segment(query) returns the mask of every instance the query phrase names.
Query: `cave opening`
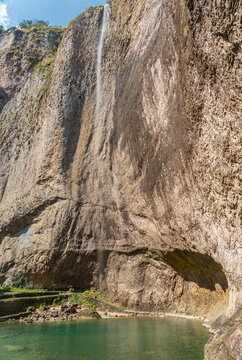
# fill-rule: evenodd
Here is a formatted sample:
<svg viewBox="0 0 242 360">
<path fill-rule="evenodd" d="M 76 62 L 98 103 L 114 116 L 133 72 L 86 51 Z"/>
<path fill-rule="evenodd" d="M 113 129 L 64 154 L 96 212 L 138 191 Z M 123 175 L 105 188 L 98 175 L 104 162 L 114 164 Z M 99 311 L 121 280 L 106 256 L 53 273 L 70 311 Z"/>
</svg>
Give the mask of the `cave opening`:
<svg viewBox="0 0 242 360">
<path fill-rule="evenodd" d="M 214 260 L 211 256 L 197 252 L 185 250 L 176 249 L 170 252 L 166 252 L 163 256 L 164 261 L 175 270 L 177 274 L 181 276 L 184 280 L 188 282 L 192 282 L 196 283 L 199 287 L 207 289 L 211 291 L 216 291 L 216 284 L 220 285 L 225 293 L 228 288 L 228 282 L 221 265 Z"/>
</svg>

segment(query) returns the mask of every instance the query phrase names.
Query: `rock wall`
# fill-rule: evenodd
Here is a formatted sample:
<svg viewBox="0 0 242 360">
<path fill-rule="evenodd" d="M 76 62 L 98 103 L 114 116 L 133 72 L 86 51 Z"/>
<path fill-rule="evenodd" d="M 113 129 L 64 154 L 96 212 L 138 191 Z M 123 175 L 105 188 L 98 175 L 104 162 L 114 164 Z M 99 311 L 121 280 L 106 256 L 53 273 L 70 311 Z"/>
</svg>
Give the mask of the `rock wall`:
<svg viewBox="0 0 242 360">
<path fill-rule="evenodd" d="M 0 40 L 0 154 L 1 158 L 0 179 L 0 268 L 2 280 L 8 283 L 24 280 L 28 285 L 55 288 L 74 286 L 80 288 L 97 287 L 111 299 L 133 308 L 158 309 L 204 315 L 214 319 L 223 313 L 232 314 L 240 304 L 241 292 L 240 261 L 241 257 L 240 238 L 240 139 L 239 79 L 240 71 L 240 17 L 239 0 L 175 0 L 111 0 L 107 16 L 101 75 L 102 104 L 96 112 L 96 58 L 103 13 L 103 7 L 91 8 L 76 18 L 62 35 L 59 29 L 45 30 L 40 35 L 36 29 L 27 33 L 11 28 Z"/>
</svg>

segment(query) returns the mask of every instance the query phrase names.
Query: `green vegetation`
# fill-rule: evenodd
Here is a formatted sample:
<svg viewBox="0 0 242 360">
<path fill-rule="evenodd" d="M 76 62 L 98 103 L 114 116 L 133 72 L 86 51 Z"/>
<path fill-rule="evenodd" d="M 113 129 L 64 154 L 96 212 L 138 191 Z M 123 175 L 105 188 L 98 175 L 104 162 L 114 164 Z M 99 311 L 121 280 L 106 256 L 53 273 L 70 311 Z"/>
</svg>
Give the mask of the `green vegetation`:
<svg viewBox="0 0 242 360">
<path fill-rule="evenodd" d="M 57 296 L 59 297 L 56 299 L 54 299 L 53 303 L 50 303 L 42 299 L 44 298 L 40 296 L 34 298 L 36 298 L 36 303 L 31 305 L 32 306 L 41 311 L 45 311 L 47 307 L 49 310 L 50 308 L 58 306 L 63 304 L 67 302 L 69 300 L 66 298 L 62 296 L 64 295 L 63 293 L 59 293 Z M 33 297 L 30 298 L 33 299 Z"/>
<path fill-rule="evenodd" d="M 58 27 L 48 27 L 31 30 L 33 28 L 27 30 L 22 42 L 17 44 L 16 43 L 9 49 L 8 54 L 9 59 L 15 66 L 19 66 L 21 62 L 25 61 L 28 65 L 29 69 L 35 67 L 38 73 L 43 72 L 46 78 L 48 75 L 46 70 L 51 70 L 51 66 L 55 58 L 56 53 L 63 36 L 64 32 L 63 28 Z M 56 34 L 55 41 L 49 42 L 47 35 L 48 35 L 48 31 L 52 31 Z"/>
<path fill-rule="evenodd" d="M 20 50 L 18 46 L 16 44 L 15 46 L 13 45 L 10 49 L 9 54 L 11 54 L 15 55 L 20 52 Z"/>
<path fill-rule="evenodd" d="M 4 33 L 5 30 L 4 29 L 2 25 L 0 25 L 0 36 L 3 32 Z"/>
<path fill-rule="evenodd" d="M 35 298 L 40 301 L 34 305 L 31 306 L 33 306 L 41 311 L 45 311 L 47 307 L 48 308 L 50 309 L 50 308 L 61 305 L 67 302 L 68 299 L 62 296 L 64 295 L 60 293 L 60 294 L 56 295 L 59 297 L 56 299 L 55 298 L 52 304 L 48 303 L 45 302 L 42 297 L 37 297 Z"/>
<path fill-rule="evenodd" d="M 37 57 L 30 55 L 28 56 L 26 56 L 27 61 L 29 62 L 31 66 L 36 65 L 38 62 L 39 61 Z"/>
<path fill-rule="evenodd" d="M 101 296 L 97 291 L 93 290 L 89 290 L 82 293 L 77 293 L 73 294 L 70 298 L 70 301 L 73 303 L 77 303 L 77 304 L 86 306 L 89 308 L 94 308 L 98 307 L 93 303 L 90 298 L 94 298 L 101 301 L 102 300 Z"/>
<path fill-rule="evenodd" d="M 67 302 L 68 300 L 67 298 L 63 297 L 63 295 L 61 292 L 59 295 L 58 293 L 58 298 L 54 300 L 52 304 L 51 303 L 50 307 L 53 306 L 53 307 L 56 306 L 61 305 Z"/>
<path fill-rule="evenodd" d="M 95 7 L 91 6 L 87 8 L 86 7 L 86 11 L 93 12 L 95 9 Z"/>
<path fill-rule="evenodd" d="M 48 88 L 47 85 L 43 85 L 40 89 L 40 91 L 36 99 L 37 102 L 39 102 L 44 96 L 47 91 Z"/>
<path fill-rule="evenodd" d="M 186 37 L 188 29 L 188 25 L 187 24 L 184 28 L 184 34 Z"/>
<path fill-rule="evenodd" d="M 33 293 L 38 292 L 41 290 L 39 289 L 33 289 L 21 288 L 5 286 L 0 286 L 0 293 L 9 292 L 22 292 Z"/>
<path fill-rule="evenodd" d="M 25 30 L 27 29 L 29 30 L 35 27 L 36 28 L 45 28 L 49 26 L 49 22 L 47 22 L 42 20 L 38 20 L 34 19 L 36 20 L 23 20 L 19 25 L 20 28 Z"/>
<path fill-rule="evenodd" d="M 74 293 L 66 292 L 61 292 L 57 295 L 57 299 L 55 299 L 51 305 L 49 303 L 47 307 L 51 307 L 61 305 L 65 303 L 69 300 L 74 304 L 78 304 L 95 310 L 98 306 L 93 300 L 94 299 L 101 302 L 105 303 L 109 305 L 115 306 L 123 310 L 127 310 L 127 308 L 115 303 L 105 300 L 99 292 L 95 290 L 88 290 L 81 293 L 79 292 Z M 38 293 L 42 289 L 30 289 L 22 287 L 16 287 L 0 286 L 0 293 L 8 292 L 31 293 Z M 40 310 L 44 310 L 43 306 L 47 306 L 41 295 L 40 297 L 39 295 L 35 297 L 37 302 L 35 306 L 39 308 Z M 12 298 L 4 300 L 4 301 L 8 301 Z"/>
<path fill-rule="evenodd" d="M 44 304 L 40 304 L 39 309 L 41 311 L 45 311 L 45 305 Z"/>
<path fill-rule="evenodd" d="M 7 286 L 0 286 L 0 293 L 8 292 L 11 291 L 11 288 Z"/>
<path fill-rule="evenodd" d="M 97 9 L 101 7 L 102 7 L 102 5 L 98 5 L 94 7 L 92 6 L 91 6 L 87 8 L 86 7 L 86 11 L 91 12 L 91 13 L 95 11 Z"/>
<path fill-rule="evenodd" d="M 86 306 L 89 308 L 97 308 L 97 304 L 93 303 L 92 299 L 96 299 L 97 300 L 105 303 L 111 305 L 118 307 L 123 310 L 127 310 L 127 308 L 126 308 L 121 305 L 105 300 L 98 291 L 94 290 L 88 290 L 82 293 L 73 293 L 75 294 L 71 295 L 70 300 L 72 303 L 77 303 L 77 304 Z"/>
<path fill-rule="evenodd" d="M 73 23 L 75 19 L 73 19 L 69 22 L 68 26 L 67 26 L 65 31 L 67 32 L 67 31 Z M 79 14 L 78 16 L 80 16 Z"/>
<path fill-rule="evenodd" d="M 23 276 L 19 276 L 21 277 L 15 279 L 12 283 L 12 286 L 15 288 L 20 288 L 20 289 L 25 287 L 26 285 L 26 281 L 24 277 Z"/>
<path fill-rule="evenodd" d="M 41 56 L 42 59 L 38 61 L 38 66 L 37 64 L 36 70 L 39 74 L 41 72 L 43 73 L 47 71 L 45 70 L 50 70 L 50 68 L 52 64 L 54 61 L 56 54 L 58 48 L 63 36 L 63 29 L 61 28 L 54 27 L 52 28 L 57 34 L 57 39 L 54 45 L 50 45 L 49 43 L 48 47 Z M 38 40 L 35 36 L 34 41 L 42 40 L 41 38 L 38 38 Z"/>
<path fill-rule="evenodd" d="M 49 54 L 49 57 L 43 59 L 43 61 L 38 63 L 36 70 L 39 72 L 45 72 L 45 70 L 47 70 L 53 62 L 55 58 L 55 53 L 51 53 L 53 54 Z"/>
</svg>

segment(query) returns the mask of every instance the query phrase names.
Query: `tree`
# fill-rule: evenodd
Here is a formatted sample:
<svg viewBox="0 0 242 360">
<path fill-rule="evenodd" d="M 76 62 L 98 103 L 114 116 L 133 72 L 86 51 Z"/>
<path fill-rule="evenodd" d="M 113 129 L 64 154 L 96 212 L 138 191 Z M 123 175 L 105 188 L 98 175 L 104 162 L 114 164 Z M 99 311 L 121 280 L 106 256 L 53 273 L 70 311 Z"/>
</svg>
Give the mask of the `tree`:
<svg viewBox="0 0 242 360">
<path fill-rule="evenodd" d="M 42 20 L 38 20 L 34 23 L 34 27 L 48 27 L 49 26 L 49 22 L 47 22 Z"/>
<path fill-rule="evenodd" d="M 23 20 L 19 25 L 21 29 L 30 29 L 33 25 L 33 21 L 31 20 Z"/>
<path fill-rule="evenodd" d="M 21 29 L 30 29 L 34 27 L 39 28 L 47 27 L 49 26 L 49 22 L 48 22 L 41 20 L 26 20 L 24 19 L 19 25 Z"/>
<path fill-rule="evenodd" d="M 0 35 L 5 31 L 2 25 L 0 25 Z"/>
</svg>

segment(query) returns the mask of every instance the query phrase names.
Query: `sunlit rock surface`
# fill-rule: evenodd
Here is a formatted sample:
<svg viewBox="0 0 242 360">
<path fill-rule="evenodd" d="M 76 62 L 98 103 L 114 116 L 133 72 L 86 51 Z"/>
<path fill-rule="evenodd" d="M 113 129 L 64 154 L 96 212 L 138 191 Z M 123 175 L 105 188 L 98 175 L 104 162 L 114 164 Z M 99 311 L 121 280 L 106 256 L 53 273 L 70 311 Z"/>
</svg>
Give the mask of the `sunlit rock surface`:
<svg viewBox="0 0 242 360">
<path fill-rule="evenodd" d="M 211 321 L 221 316 L 231 316 L 240 305 L 241 273 L 239 178 L 241 151 L 240 142 L 241 127 L 239 101 L 240 89 L 239 77 L 241 69 L 239 0 L 198 1 L 168 0 L 111 0 L 107 11 L 101 66 L 101 102 L 97 112 L 97 55 L 104 8 L 90 9 L 76 18 L 63 33 L 60 29 L 24 32 L 13 28 L 0 37 L 0 267 L 2 281 L 6 283 L 22 282 L 34 286 L 57 288 L 73 286 L 80 288 L 97 287 L 109 298 L 132 308 L 157 309 L 207 316 Z"/>
</svg>

